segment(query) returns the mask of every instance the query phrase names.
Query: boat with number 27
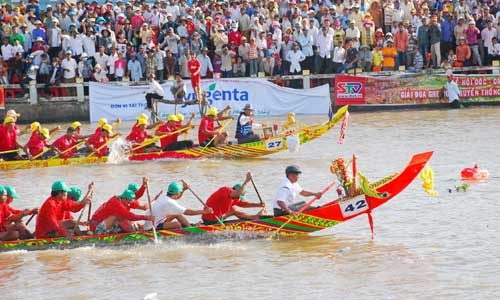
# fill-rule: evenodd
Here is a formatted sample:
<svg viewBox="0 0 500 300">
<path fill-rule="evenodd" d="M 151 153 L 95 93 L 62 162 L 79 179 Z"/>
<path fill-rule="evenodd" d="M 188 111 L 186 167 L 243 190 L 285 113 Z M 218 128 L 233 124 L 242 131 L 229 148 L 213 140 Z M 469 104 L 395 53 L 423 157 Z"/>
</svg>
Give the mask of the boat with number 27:
<svg viewBox="0 0 500 300">
<path fill-rule="evenodd" d="M 164 159 L 190 159 L 213 158 L 227 158 L 231 159 L 246 158 L 255 158 L 289 150 L 292 150 L 292 141 L 295 146 L 306 143 L 322 136 L 335 126 L 340 121 L 348 115 L 348 106 L 343 106 L 328 120 L 322 123 L 303 126 L 299 128 L 290 129 L 280 133 L 270 134 L 260 141 L 242 144 L 228 145 L 213 147 L 197 147 L 181 150 L 144 153 L 135 153 L 128 155 L 126 160 L 133 161 L 140 161 Z M 6 170 L 36 168 L 61 166 L 93 164 L 109 162 L 107 157 L 86 156 L 88 157 L 72 158 L 65 159 L 57 158 L 52 158 L 40 160 L 34 160 L 0 161 L 0 170 Z"/>
<path fill-rule="evenodd" d="M 331 187 L 336 186 L 339 198 L 317 207 L 310 206 L 305 210 L 301 211 L 295 216 L 288 215 L 276 217 L 269 216 L 247 221 L 237 220 L 214 225 L 203 225 L 173 230 L 160 230 L 156 232 L 157 239 L 163 239 L 187 237 L 198 237 L 219 234 L 231 238 L 236 233 L 247 234 L 251 237 L 298 236 L 322 230 L 362 215 L 367 214 L 371 229 L 373 234 L 372 211 L 392 199 L 404 190 L 418 175 L 433 155 L 433 151 L 415 154 L 403 170 L 372 183 L 361 173 L 356 174 L 355 159 L 352 166 L 353 174 L 351 178 L 347 173 L 347 167 L 344 159 L 339 158 L 330 163 L 330 170 L 337 178 L 324 189 L 325 194 Z M 39 250 L 51 248 L 62 249 L 67 249 L 85 246 L 104 246 L 151 243 L 155 240 L 154 232 L 142 232 L 83 236 L 77 236 L 72 239 L 64 238 L 54 238 L 8 241 L 0 242 L 0 251 L 23 250 Z M 306 205 L 314 203 L 315 199 L 311 199 Z"/>
</svg>

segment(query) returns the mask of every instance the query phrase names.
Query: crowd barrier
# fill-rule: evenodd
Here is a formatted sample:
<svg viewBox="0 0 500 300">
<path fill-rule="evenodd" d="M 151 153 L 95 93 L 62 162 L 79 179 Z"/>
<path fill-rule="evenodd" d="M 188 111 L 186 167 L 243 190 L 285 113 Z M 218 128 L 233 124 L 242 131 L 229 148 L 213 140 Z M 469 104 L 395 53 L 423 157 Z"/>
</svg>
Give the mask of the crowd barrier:
<svg viewBox="0 0 500 300">
<path fill-rule="evenodd" d="M 48 98 L 44 91 L 44 84 L 40 84 L 33 81 L 29 84 L 29 90 L 28 97 L 24 97 L 24 92 L 20 84 L 13 84 L 3 85 L 3 99 L 7 105 L 11 104 L 14 105 L 19 103 L 34 105 L 42 104 L 45 102 L 88 102 L 88 82 L 64 83 L 50 88 L 51 93 L 55 96 Z M 259 76 L 262 80 L 266 80 L 283 87 L 300 88 L 306 89 L 318 86 L 326 83 L 330 84 L 333 102 L 335 76 L 340 74 L 310 74 L 306 69 L 302 75 L 270 76 L 271 77 Z M 453 74 L 500 74 L 500 67 L 466 67 L 453 69 Z M 397 71 L 367 72 L 363 72 L 360 68 L 349 70 L 348 74 L 355 75 L 380 76 L 387 77 L 396 76 L 398 77 L 416 73 L 409 73 L 403 70 Z M 115 84 L 132 85 L 147 85 L 147 81 L 135 82 L 114 82 Z M 443 74 L 446 72 L 441 69 L 435 70 L 424 70 L 423 73 L 434 74 Z"/>
</svg>

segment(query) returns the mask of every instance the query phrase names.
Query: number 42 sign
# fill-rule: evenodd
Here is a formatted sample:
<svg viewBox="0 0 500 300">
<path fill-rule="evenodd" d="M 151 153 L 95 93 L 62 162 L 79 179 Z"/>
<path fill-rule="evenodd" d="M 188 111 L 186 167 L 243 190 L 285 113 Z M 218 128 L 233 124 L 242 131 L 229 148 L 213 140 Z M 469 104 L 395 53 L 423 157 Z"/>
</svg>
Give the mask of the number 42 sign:
<svg viewBox="0 0 500 300">
<path fill-rule="evenodd" d="M 363 212 L 369 209 L 369 207 L 365 198 L 363 194 L 359 196 L 345 201 L 340 201 L 340 206 L 342 214 L 345 217 L 349 217 Z"/>
</svg>

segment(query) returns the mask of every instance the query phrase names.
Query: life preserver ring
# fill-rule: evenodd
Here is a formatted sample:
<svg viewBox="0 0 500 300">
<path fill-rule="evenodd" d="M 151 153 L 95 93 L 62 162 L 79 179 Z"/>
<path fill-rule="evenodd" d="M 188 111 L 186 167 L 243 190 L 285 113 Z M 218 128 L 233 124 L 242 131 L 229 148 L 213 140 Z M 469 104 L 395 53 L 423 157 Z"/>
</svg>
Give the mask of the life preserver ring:
<svg viewBox="0 0 500 300">
<path fill-rule="evenodd" d="M 485 180 L 489 178 L 490 176 L 489 171 L 484 169 L 479 169 L 478 165 L 474 165 L 474 167 L 470 168 L 466 168 L 462 169 L 461 174 L 461 178 L 465 180 Z"/>
</svg>

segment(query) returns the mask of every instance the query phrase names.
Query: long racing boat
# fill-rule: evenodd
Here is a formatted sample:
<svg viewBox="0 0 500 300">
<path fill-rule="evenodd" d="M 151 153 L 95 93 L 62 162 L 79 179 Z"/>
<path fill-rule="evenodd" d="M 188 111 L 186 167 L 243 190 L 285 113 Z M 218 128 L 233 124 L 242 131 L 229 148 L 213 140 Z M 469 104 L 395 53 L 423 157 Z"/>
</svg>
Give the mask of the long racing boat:
<svg viewBox="0 0 500 300">
<path fill-rule="evenodd" d="M 331 163 L 330 170 L 338 177 L 323 192 L 327 192 L 332 186 L 336 186 L 339 198 L 317 207 L 310 206 L 314 202 L 315 198 L 306 203 L 305 209 L 299 211 L 296 216 L 287 215 L 277 217 L 269 216 L 254 220 L 242 221 L 244 220 L 231 221 L 215 225 L 203 225 L 173 230 L 161 230 L 156 232 L 156 238 L 160 239 L 214 236 L 222 235 L 232 239 L 237 233 L 247 234 L 252 237 L 299 236 L 322 230 L 365 214 L 369 217 L 370 225 L 373 233 L 372 211 L 392 199 L 400 193 L 415 179 L 433 155 L 433 151 L 415 154 L 403 170 L 371 183 L 359 172 L 356 177 L 355 158 L 352 165 L 353 174 L 350 179 L 347 173 L 345 159 L 336 159 Z M 66 249 L 84 246 L 105 246 L 135 244 L 152 243 L 155 239 L 154 232 L 135 232 L 131 233 L 108 234 L 85 236 L 77 236 L 72 239 L 64 238 L 52 238 L 21 240 L 0 242 L 0 251 L 23 250 L 39 250 L 51 248 Z"/>
<path fill-rule="evenodd" d="M 236 144 L 213 147 L 197 147 L 181 150 L 144 153 L 132 153 L 125 156 L 125 161 L 139 161 L 165 159 L 189 159 L 212 158 L 227 158 L 231 159 L 246 158 L 255 158 L 285 151 L 292 148 L 290 142 L 299 145 L 323 136 L 348 114 L 348 106 L 343 106 L 328 120 L 322 123 L 307 125 L 295 129 L 291 129 L 274 135 L 270 134 L 267 137 L 260 141 L 242 144 Z M 0 170 L 6 170 L 36 168 L 75 165 L 95 164 L 109 162 L 108 156 L 99 157 L 91 156 L 65 159 L 57 158 L 34 160 L 0 161 Z"/>
</svg>

